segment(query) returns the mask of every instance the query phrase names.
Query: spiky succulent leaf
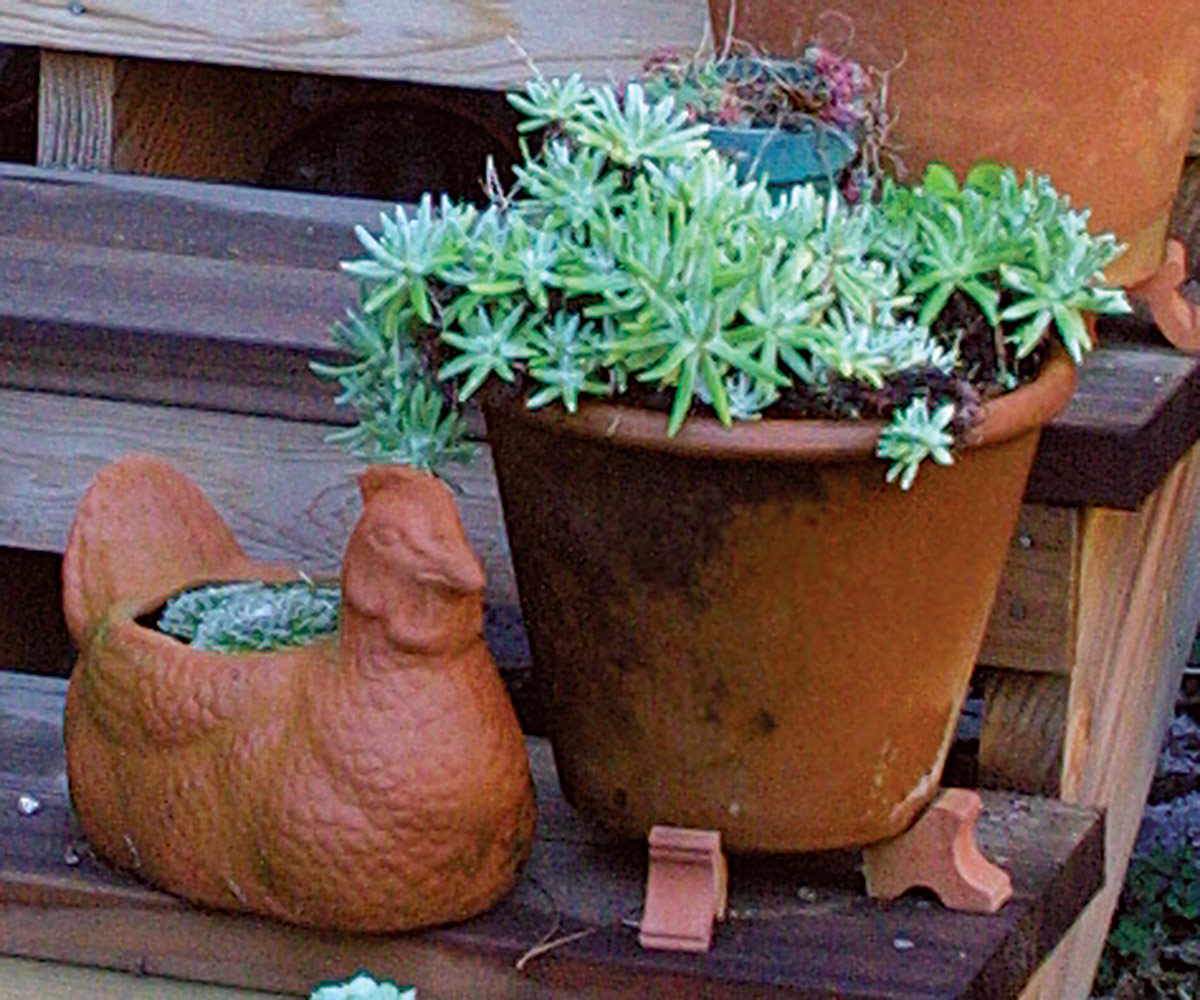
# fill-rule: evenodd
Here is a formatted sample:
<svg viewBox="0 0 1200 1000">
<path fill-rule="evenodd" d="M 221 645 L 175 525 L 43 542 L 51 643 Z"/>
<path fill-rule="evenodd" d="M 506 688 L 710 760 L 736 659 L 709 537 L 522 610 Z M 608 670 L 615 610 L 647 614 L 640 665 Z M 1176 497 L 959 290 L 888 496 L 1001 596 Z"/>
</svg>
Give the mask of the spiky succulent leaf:
<svg viewBox="0 0 1200 1000">
<path fill-rule="evenodd" d="M 892 420 L 882 431 L 876 454 L 891 463 L 886 475 L 888 483 L 899 479 L 900 488 L 907 491 L 913 485 L 922 462 L 929 458 L 940 465 L 950 465 L 953 460 L 950 450 L 953 444 L 953 437 L 948 429 L 954 415 L 954 406 L 947 403 L 931 411 L 925 399 L 919 398 L 912 401 L 907 408 L 895 413 Z"/>
<path fill-rule="evenodd" d="M 1089 346 L 1083 312 L 1125 309 L 1122 294 L 1102 286 L 1101 272 L 1121 249 L 1111 239 L 1088 234 L 1085 214 L 1071 209 L 1045 179 L 996 165 L 978 166 L 961 184 L 945 166 L 933 165 L 916 187 L 885 183 L 878 200 L 851 205 L 839 194 L 801 185 L 775 197 L 761 181 L 744 183 L 677 104 L 630 84 L 622 90 L 570 80 L 534 80 L 510 101 L 526 116 L 525 129 L 547 129 L 544 143 L 525 147 L 514 190 L 483 210 L 431 197 L 381 218 L 379 230 L 358 232 L 366 255 L 345 267 L 361 284 L 360 314 L 335 328 L 335 342 L 347 357 L 315 366 L 342 383 L 341 401 L 356 408 L 358 424 L 336 435 L 355 451 L 430 466 L 468 450 L 464 427 L 450 408 L 495 380 L 519 383 L 528 406 L 576 408 L 585 396 L 619 393 L 641 382 L 668 399 L 670 434 L 700 408 L 724 422 L 756 416 L 791 394 L 824 402 L 821 411 L 855 416 L 856 404 L 841 402 L 849 385 L 877 400 L 872 412 L 897 414 L 883 440 L 896 479 L 909 486 L 921 459 L 949 460 L 949 419 L 944 395 L 966 378 L 960 321 L 965 309 L 982 318 L 986 337 L 1002 345 L 997 385 L 1012 384 L 1008 360 L 1026 355 L 1054 331 L 1076 358 Z"/>
</svg>

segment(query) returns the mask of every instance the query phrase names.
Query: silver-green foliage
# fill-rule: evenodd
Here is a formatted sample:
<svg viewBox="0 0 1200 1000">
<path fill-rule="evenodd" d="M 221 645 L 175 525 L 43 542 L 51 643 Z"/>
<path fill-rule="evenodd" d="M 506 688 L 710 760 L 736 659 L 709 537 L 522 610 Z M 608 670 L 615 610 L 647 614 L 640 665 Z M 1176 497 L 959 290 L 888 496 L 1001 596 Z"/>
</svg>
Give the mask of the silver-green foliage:
<svg viewBox="0 0 1200 1000">
<path fill-rule="evenodd" d="M 189 642 L 194 648 L 227 652 L 270 650 L 311 644 L 336 632 L 341 589 L 337 587 L 303 582 L 280 584 L 252 583 L 232 583 L 193 588 L 173 596 L 167 603 L 158 621 L 158 630 Z"/>
<path fill-rule="evenodd" d="M 923 461 L 928 457 L 942 465 L 949 465 L 952 461 L 950 450 L 954 440 L 948 429 L 954 415 L 953 404 L 943 404 L 931 413 L 926 399 L 917 398 L 904 409 L 897 411 L 892 421 L 882 432 L 877 455 L 891 462 L 887 475 L 888 482 L 898 479 L 903 490 L 910 488 Z"/>
<path fill-rule="evenodd" d="M 619 94 L 572 79 L 534 82 L 510 98 L 532 128 L 547 128 L 547 140 L 518 167 L 516 191 L 483 209 L 426 196 L 416 208 L 383 215 L 380 232 L 357 231 L 367 255 L 343 266 L 362 283 L 361 311 L 335 329 L 336 342 L 351 356 L 346 364 L 318 369 L 342 381 L 342 401 L 355 407 L 361 422 L 342 436 L 360 454 L 429 468 L 467 453 L 465 428 L 454 407 L 491 381 L 521 382 L 530 408 L 557 403 L 573 412 L 583 397 L 616 395 L 637 381 L 670 394 L 672 435 L 698 405 L 706 405 L 722 422 L 755 417 L 794 387 L 819 397 L 837 385 L 904 386 L 878 450 L 905 488 L 923 457 L 949 462 L 954 407 L 920 389 L 929 373 L 964 376 L 959 331 L 938 320 L 952 298 L 972 300 L 1014 360 L 1027 355 L 1054 329 L 1077 361 L 1089 345 L 1081 313 L 1127 310 L 1122 292 L 1101 287 L 1101 270 L 1121 252 L 1112 237 L 1088 234 L 1086 213 L 1073 210 L 1046 179 L 991 165 L 975 168 L 961 186 L 946 167 L 933 166 L 917 187 L 886 183 L 878 200 L 853 206 L 803 185 L 774 200 L 763 183 L 738 183 L 734 166 L 721 158 L 669 98 L 652 103 L 635 83 Z M 1004 389 L 1016 382 L 1005 368 Z"/>
<path fill-rule="evenodd" d="M 367 973 L 361 972 L 351 979 L 341 983 L 330 983 L 321 986 L 311 993 L 309 1000 L 416 1000 L 417 994 L 415 987 L 409 986 L 400 986 L 389 980 L 377 981 Z"/>
</svg>

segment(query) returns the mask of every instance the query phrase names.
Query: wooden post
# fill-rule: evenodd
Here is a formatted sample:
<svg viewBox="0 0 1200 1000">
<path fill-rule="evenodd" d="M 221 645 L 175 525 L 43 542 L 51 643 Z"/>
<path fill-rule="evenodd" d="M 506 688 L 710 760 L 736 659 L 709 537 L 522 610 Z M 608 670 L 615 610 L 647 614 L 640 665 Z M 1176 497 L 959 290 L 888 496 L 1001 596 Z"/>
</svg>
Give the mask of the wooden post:
<svg viewBox="0 0 1200 1000">
<path fill-rule="evenodd" d="M 1022 1000 L 1082 1000 L 1087 997 L 1117 901 L 1190 644 L 1200 613 L 1200 533 L 1197 529 L 1197 504 L 1200 499 L 1200 446 L 1194 446 L 1137 512 L 1084 508 L 1078 538 L 1079 565 L 1077 639 L 1069 678 L 1018 673 L 989 683 L 979 766 L 990 782 L 1029 788 L 1050 780 L 1056 767 L 1060 798 L 1072 803 L 1099 806 L 1107 810 L 1106 885 L 1025 990 Z"/>
<path fill-rule="evenodd" d="M 59 166 L 93 170 L 113 170 L 114 129 L 117 59 L 44 50 L 41 54 L 41 75 L 39 93 L 38 165 Z"/>
<path fill-rule="evenodd" d="M 1008 788 L 1038 795 L 1059 796 L 1061 789 L 1061 775 L 1069 693 L 1069 679 L 1063 676 L 997 669 L 987 671 L 984 690 L 985 706 L 979 752 L 979 786 L 986 788 Z"/>
<path fill-rule="evenodd" d="M 293 79 L 287 75 L 204 65 L 85 55 L 42 50 L 39 101 L 38 165 L 224 181 L 258 181 L 273 145 L 304 112 L 290 106 L 289 97 Z"/>
</svg>

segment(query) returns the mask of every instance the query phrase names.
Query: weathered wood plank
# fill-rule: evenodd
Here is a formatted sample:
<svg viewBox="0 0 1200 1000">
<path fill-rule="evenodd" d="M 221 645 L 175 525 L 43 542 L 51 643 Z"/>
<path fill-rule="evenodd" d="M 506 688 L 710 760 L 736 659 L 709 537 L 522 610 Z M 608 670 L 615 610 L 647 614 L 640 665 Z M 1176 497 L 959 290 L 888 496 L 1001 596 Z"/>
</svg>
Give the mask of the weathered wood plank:
<svg viewBox="0 0 1200 1000">
<path fill-rule="evenodd" d="M 13 324 L 0 319 L 0 386 L 69 396 L 94 397 L 150 404 L 337 424 L 350 423 L 350 410 L 336 405 L 337 384 L 313 375 L 308 363 L 324 352 L 267 345 L 249 345 L 187 337 L 160 337 L 140 331 L 96 331 L 67 324 L 40 322 Z"/>
<path fill-rule="evenodd" d="M 116 61 L 110 58 L 47 52 L 41 56 L 39 94 L 38 161 L 40 165 L 93 170 L 108 170 L 113 168 L 113 147 L 116 124 L 114 118 L 114 98 L 117 82 Z"/>
<path fill-rule="evenodd" d="M 669 43 L 689 47 L 699 44 L 708 27 L 708 6 L 699 0 L 620 0 L 600 5 L 581 0 L 563 2 L 468 0 L 451 4 L 413 2 L 384 4 L 361 0 L 326 3 L 284 0 L 267 4 L 219 0 L 204 4 L 180 4 L 165 0 L 109 0 L 101 6 L 78 4 L 47 5 L 36 0 L 11 0 L 0 12 L 0 41 L 58 49 L 355 76 L 501 88 L 522 82 L 531 76 L 530 59 L 547 76 L 580 71 L 593 78 L 624 77 L 636 70 L 657 45 Z"/>
<path fill-rule="evenodd" d="M 1079 388 L 1066 409 L 1044 433 L 1026 493 L 1026 500 L 1067 505 L 1092 505 L 1135 510 L 1194 443 L 1200 423 L 1200 358 L 1138 340 L 1131 342 L 1111 341 L 1088 357 L 1081 372 Z M 1144 327 L 1138 331 L 1138 337 L 1158 336 Z"/>
<path fill-rule="evenodd" d="M 1078 576 L 1078 541 L 1079 509 L 1035 504 L 1023 505 L 978 661 L 982 664 L 1056 673 L 1069 673 L 1074 659 Z"/>
<path fill-rule="evenodd" d="M 1006 793 L 987 793 L 980 844 L 1013 870 L 1015 900 L 994 917 L 956 915 L 911 897 L 885 906 L 864 898 L 853 855 L 731 859 L 730 919 L 718 928 L 713 952 L 705 956 L 642 952 L 627 921 L 639 913 L 645 874 L 644 846 L 617 842 L 573 812 L 562 799 L 547 743 L 532 739 L 529 747 L 540 803 L 538 842 L 518 888 L 489 914 L 467 923 L 426 933 L 377 937 L 313 933 L 260 920 L 199 912 L 108 870 L 83 851 L 79 865 L 66 865 L 62 855 L 78 836 L 60 780 L 63 769 L 59 718 L 64 682 L 0 675 L 0 759 L 25 762 L 0 773 L 0 797 L 29 786 L 39 790 L 43 808 L 31 818 L 0 812 L 0 951 L 303 994 L 315 982 L 361 968 L 417 984 L 422 1000 L 470 996 L 535 998 L 649 996 L 733 998 L 994 998 L 1012 995 L 1098 884 L 1102 858 L 1102 824 L 1096 812 Z M 589 932 L 517 971 L 516 959 L 550 930 Z M 21 742 L 39 749 L 12 752 Z"/>
<path fill-rule="evenodd" d="M 48 169 L 0 163 L 0 235 L 24 240 L 42 240 L 130 251 L 148 251 L 335 271 L 339 258 L 359 252 L 351 229 L 358 223 L 377 224 L 378 213 L 390 207 L 387 203 L 358 198 L 307 194 L 243 186 Z"/>
<path fill-rule="evenodd" d="M 249 553 L 258 558 L 293 564 L 316 576 L 338 573 L 342 550 L 359 509 L 352 473 L 363 465 L 324 441 L 325 425 L 169 407 L 145 406 L 89 398 L 0 390 L 0 545 L 62 552 L 75 506 L 94 473 L 105 464 L 130 452 L 152 452 L 165 458 L 193 477 L 227 519 Z M 459 509 L 469 538 L 486 565 L 489 600 L 515 604 L 515 590 L 489 454 L 483 447 L 476 462 L 446 475 L 458 492 Z"/>
<path fill-rule="evenodd" d="M 306 375 L 308 356 L 330 348 L 327 328 L 353 298 L 353 284 L 334 271 L 337 259 L 355 253 L 352 225 L 375 217 L 379 203 L 125 178 L 102 178 L 8 168 L 0 171 L 0 278 L 7 292 L 0 313 L 0 383 L 23 388 L 113 395 L 150 402 L 201 406 L 306 419 L 336 420 L 327 389 Z M 1117 343 L 1095 352 L 1085 364 L 1077 397 L 1044 435 L 1027 497 L 1042 502 L 1136 507 L 1195 439 L 1200 425 L 1200 359 L 1138 343 Z M 152 334 L 156 342 L 129 340 L 130 333 Z M 184 375 L 200 371 L 201 392 Z"/>
<path fill-rule="evenodd" d="M 1068 705 L 1060 793 L 1066 801 L 1106 808 L 1108 817 L 1106 886 L 1024 995 L 1029 1000 L 1079 1000 L 1087 996 L 1120 889 L 1184 665 L 1200 613 L 1200 447 L 1193 447 L 1138 513 L 1096 509 L 1085 511 L 1081 543 L 1079 640 Z"/>
<path fill-rule="evenodd" d="M 96 331 L 139 331 L 159 337 L 184 337 L 245 344 L 264 344 L 312 350 L 331 346 L 326 329 L 354 301 L 355 283 L 347 276 L 329 271 L 145 251 L 136 253 L 40 240 L 0 239 L 0 272 L 5 283 L 4 315 L 27 322 L 59 324 Z"/>
<path fill-rule="evenodd" d="M 278 995 L 183 982 L 159 977 L 136 976 L 108 970 L 90 969 L 24 959 L 0 958 L 0 1000 L 32 1000 L 36 998 L 52 998 L 56 1000 L 278 1000 Z"/>
</svg>

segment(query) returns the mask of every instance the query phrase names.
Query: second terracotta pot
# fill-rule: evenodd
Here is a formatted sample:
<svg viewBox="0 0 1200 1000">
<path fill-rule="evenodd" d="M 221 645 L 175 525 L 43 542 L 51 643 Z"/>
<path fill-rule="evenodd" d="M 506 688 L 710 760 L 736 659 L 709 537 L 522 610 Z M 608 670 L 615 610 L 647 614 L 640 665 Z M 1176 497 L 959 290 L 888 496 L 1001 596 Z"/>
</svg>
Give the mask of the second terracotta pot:
<svg viewBox="0 0 1200 1000">
<path fill-rule="evenodd" d="M 793 55 L 818 36 L 866 65 L 892 71 L 889 86 L 895 121 L 892 137 L 911 177 L 919 177 L 929 160 L 946 161 L 960 174 L 978 160 L 995 160 L 1047 173 L 1059 190 L 1070 194 L 1075 205 L 1093 210 L 1092 229 L 1113 231 L 1129 250 L 1109 270 L 1110 281 L 1128 286 L 1149 276 L 1161 263 L 1171 208 L 1200 97 L 1200 0 L 1112 0 L 1100 6 L 1092 0 L 1006 0 L 1002 3 L 971 0 L 797 0 L 738 0 L 731 20 L 729 0 L 709 0 L 716 38 L 732 23 L 734 36 L 780 56 Z"/>
<path fill-rule="evenodd" d="M 624 835 L 645 836 L 654 823 L 719 829 L 731 850 L 803 851 L 868 843 L 899 833 L 934 794 L 998 583 L 1041 425 L 1066 403 L 1075 382 L 1074 366 L 1060 357 L 1032 384 L 988 406 L 978 445 L 960 454 L 952 468 L 926 467 L 909 493 L 884 482 L 884 464 L 873 456 L 879 424 L 767 420 L 724 429 L 717 422 L 693 418 L 675 438 L 666 438 L 664 415 L 607 405 L 584 406 L 576 416 L 498 404 L 486 413 L 520 593 L 563 789 L 570 802 Z"/>
</svg>

